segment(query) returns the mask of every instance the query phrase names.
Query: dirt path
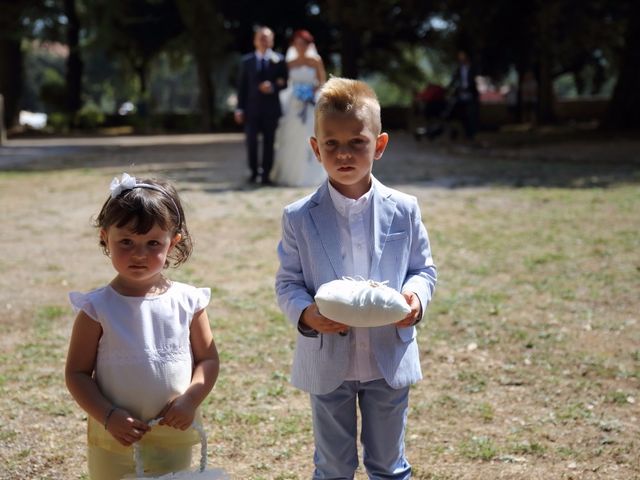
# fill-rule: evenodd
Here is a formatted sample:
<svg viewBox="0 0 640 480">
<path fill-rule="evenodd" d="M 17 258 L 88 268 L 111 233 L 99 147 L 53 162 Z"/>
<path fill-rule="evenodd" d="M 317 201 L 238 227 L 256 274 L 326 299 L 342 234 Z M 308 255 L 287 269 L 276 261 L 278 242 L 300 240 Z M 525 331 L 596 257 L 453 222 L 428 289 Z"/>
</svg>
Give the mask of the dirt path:
<svg viewBox="0 0 640 480">
<path fill-rule="evenodd" d="M 415 141 L 407 132 L 391 132 L 391 141 L 383 160 L 376 165 L 374 171 L 379 178 L 390 183 L 414 183 L 427 186 L 460 187 L 497 185 L 510 186 L 544 186 L 577 187 L 603 186 L 619 183 L 640 181 L 640 140 L 609 137 L 587 137 L 562 139 L 540 136 L 519 140 L 504 135 L 486 134 L 476 147 L 442 142 Z M 243 135 L 238 133 L 211 134 L 33 139 L 10 140 L 5 147 L 0 147 L 0 170 L 56 170 L 91 166 L 104 167 L 127 164 L 140 166 L 151 163 L 163 166 L 166 171 L 182 179 L 211 184 L 209 188 L 245 188 L 242 184 L 246 174 Z"/>
</svg>

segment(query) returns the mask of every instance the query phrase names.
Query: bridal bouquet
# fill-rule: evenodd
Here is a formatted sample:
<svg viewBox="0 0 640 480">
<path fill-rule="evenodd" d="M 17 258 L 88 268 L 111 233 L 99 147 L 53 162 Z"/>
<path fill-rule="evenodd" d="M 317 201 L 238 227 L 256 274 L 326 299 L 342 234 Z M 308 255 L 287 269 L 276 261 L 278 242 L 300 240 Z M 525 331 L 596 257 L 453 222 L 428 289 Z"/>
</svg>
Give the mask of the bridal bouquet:
<svg viewBox="0 0 640 480">
<path fill-rule="evenodd" d="M 306 83 L 296 83 L 293 87 L 293 92 L 295 97 L 302 102 L 306 103 L 315 104 L 315 94 L 313 85 Z"/>
<path fill-rule="evenodd" d="M 296 98 L 303 103 L 301 110 L 298 114 L 303 123 L 306 123 L 307 111 L 307 107 L 315 105 L 315 93 L 313 85 L 308 83 L 296 83 L 293 87 L 293 93 Z"/>
</svg>

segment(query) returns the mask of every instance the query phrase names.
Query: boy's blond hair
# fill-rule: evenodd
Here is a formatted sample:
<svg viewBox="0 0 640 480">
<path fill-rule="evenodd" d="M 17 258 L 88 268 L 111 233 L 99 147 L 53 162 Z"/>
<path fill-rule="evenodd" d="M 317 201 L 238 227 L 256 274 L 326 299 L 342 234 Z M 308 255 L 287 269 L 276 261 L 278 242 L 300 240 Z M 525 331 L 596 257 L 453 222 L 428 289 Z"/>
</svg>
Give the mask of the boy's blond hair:
<svg viewBox="0 0 640 480">
<path fill-rule="evenodd" d="M 378 136 L 381 132 L 381 108 L 374 90 L 362 81 L 338 77 L 332 77 L 321 87 L 315 109 L 314 114 L 316 133 L 320 118 L 329 114 L 352 114 L 362 121 L 367 123 L 374 134 Z"/>
</svg>

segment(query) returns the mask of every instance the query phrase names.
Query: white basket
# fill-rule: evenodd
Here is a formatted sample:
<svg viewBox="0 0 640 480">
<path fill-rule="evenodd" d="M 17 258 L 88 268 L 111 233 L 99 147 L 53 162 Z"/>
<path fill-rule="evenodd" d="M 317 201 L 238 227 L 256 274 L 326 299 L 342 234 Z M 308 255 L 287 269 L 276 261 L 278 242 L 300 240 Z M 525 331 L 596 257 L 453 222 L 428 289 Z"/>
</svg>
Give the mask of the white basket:
<svg viewBox="0 0 640 480">
<path fill-rule="evenodd" d="M 207 463 L 207 436 L 202 426 L 195 422 L 191 425 L 199 434 L 200 438 L 201 448 L 200 452 L 201 454 L 199 468 L 195 471 L 186 471 L 170 473 L 159 476 L 152 477 L 144 475 L 144 468 L 142 460 L 141 449 L 139 443 L 133 444 L 133 453 L 135 464 L 135 476 L 129 476 L 123 477 L 127 480 L 147 480 L 151 479 L 160 480 L 229 480 L 228 474 L 221 469 L 206 469 Z M 149 422 L 149 426 L 157 425 L 160 419 L 156 419 Z"/>
</svg>

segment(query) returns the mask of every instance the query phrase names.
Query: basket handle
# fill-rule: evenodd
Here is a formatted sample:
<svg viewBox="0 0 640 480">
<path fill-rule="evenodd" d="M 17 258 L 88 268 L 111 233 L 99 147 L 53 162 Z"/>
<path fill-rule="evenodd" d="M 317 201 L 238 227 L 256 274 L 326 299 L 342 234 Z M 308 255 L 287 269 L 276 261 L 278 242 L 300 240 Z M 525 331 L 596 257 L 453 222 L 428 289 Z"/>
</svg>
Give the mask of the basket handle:
<svg viewBox="0 0 640 480">
<path fill-rule="evenodd" d="M 198 423 L 194 421 L 191 427 L 195 429 L 199 433 L 201 446 L 201 454 L 199 472 L 203 472 L 206 468 L 207 462 L 207 437 L 203 427 Z M 142 477 L 144 474 L 144 469 L 139 442 L 136 442 L 133 446 L 133 452 L 136 474 L 137 477 Z M 158 418 L 150 421 L 148 425 L 152 427 L 158 424 L 163 418 Z"/>
</svg>

